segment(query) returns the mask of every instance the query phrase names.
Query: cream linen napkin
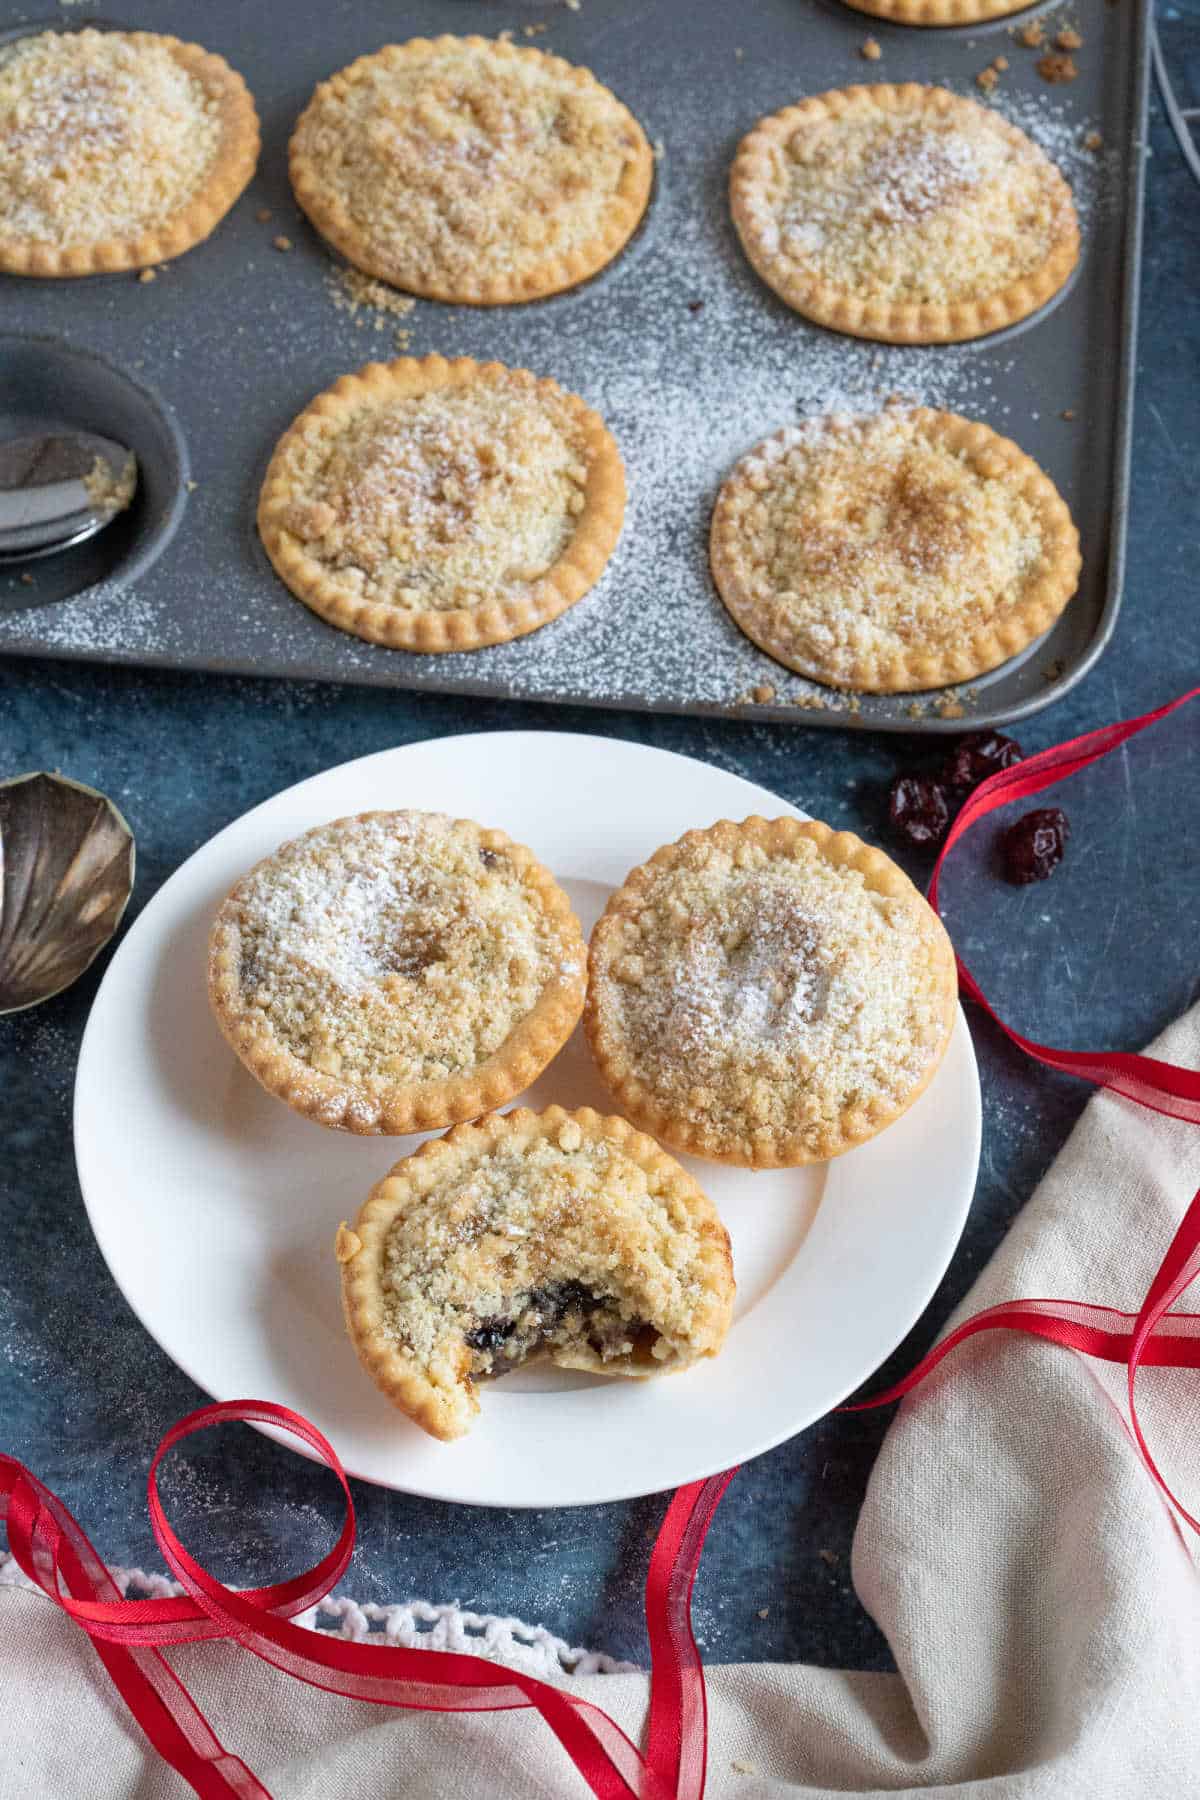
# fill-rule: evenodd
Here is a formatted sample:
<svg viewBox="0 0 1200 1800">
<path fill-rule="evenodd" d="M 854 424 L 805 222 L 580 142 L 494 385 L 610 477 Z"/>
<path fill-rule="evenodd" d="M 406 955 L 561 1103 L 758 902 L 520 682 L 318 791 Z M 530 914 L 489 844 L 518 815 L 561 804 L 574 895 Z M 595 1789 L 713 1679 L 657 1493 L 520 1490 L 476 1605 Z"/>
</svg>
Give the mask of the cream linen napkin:
<svg viewBox="0 0 1200 1800">
<path fill-rule="evenodd" d="M 1051 1345 L 996 1332 L 968 1342 L 905 1404 L 881 1451 L 857 1530 L 852 1571 L 859 1596 L 889 1637 L 899 1674 L 863 1675 L 776 1664 L 709 1669 L 711 1800 L 810 1800 L 826 1795 L 921 1794 L 976 1800 L 1173 1799 L 1200 1794 L 1200 1581 L 1186 1545 L 1134 1451 L 1120 1412 L 1123 1372 Z M 228 1747 L 244 1755 L 277 1800 L 493 1799 L 572 1800 L 587 1790 L 536 1713 L 448 1716 L 391 1713 L 309 1689 L 222 1645 L 182 1650 L 173 1660 Z M 1200 1130 L 1103 1095 L 1097 1096 L 959 1315 L 1017 1296 L 1079 1298 L 1136 1309 L 1200 1176 Z M 0 1800 L 179 1800 L 187 1786 L 148 1754 L 82 1636 L 42 1597 L 0 1590 Z M 1200 1493 L 1200 1379 L 1191 1371 L 1147 1370 L 1138 1378 L 1142 1424 L 1166 1474 L 1194 1504 Z M 645 1676 L 617 1674 L 568 1679 L 637 1738 L 645 1712 Z M 1161 1037 L 1153 1054 L 1200 1067 L 1200 1007 Z"/>
</svg>

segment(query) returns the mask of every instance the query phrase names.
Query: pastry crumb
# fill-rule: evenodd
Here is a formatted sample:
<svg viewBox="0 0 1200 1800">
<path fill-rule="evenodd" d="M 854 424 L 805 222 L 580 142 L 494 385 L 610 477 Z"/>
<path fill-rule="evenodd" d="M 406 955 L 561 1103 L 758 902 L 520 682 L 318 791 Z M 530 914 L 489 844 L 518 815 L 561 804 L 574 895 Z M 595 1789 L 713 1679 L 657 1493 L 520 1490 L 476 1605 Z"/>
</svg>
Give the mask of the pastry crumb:
<svg viewBox="0 0 1200 1800">
<path fill-rule="evenodd" d="M 1060 417 L 1065 421 L 1073 421 L 1076 417 L 1076 411 L 1072 408 L 1067 408 L 1062 410 Z"/>
<path fill-rule="evenodd" d="M 976 74 L 974 84 L 984 92 L 992 92 L 998 83 L 998 76 L 994 68 L 989 66 Z"/>
<path fill-rule="evenodd" d="M 955 719 L 962 718 L 965 714 L 965 709 L 959 700 L 951 695 L 942 695 L 936 703 L 936 711 L 941 718 L 948 719 Z"/>
<path fill-rule="evenodd" d="M 761 1620 L 766 1620 L 769 1616 L 769 1607 L 763 1607 L 757 1610 L 757 1617 Z"/>
<path fill-rule="evenodd" d="M 542 22 L 528 24 L 522 27 L 522 33 L 527 38 L 533 38 L 546 32 L 549 28 L 547 23 Z"/>
<path fill-rule="evenodd" d="M 1007 57 L 1000 55 L 993 59 L 992 68 L 1000 73 L 1007 72 L 1010 66 Z"/>
<path fill-rule="evenodd" d="M 1045 40 L 1044 26 L 1041 21 L 1035 20 L 1017 30 L 1015 34 L 1017 40 L 1022 46 L 1032 49 L 1041 47 Z"/>
<path fill-rule="evenodd" d="M 293 247 L 292 240 L 284 234 L 278 234 L 273 239 L 273 245 L 276 250 L 282 253 L 290 252 Z"/>
<path fill-rule="evenodd" d="M 776 688 L 770 684 L 758 684 L 751 691 L 751 699 L 757 704 L 768 704 L 776 699 Z"/>
<path fill-rule="evenodd" d="M 1058 50 L 1066 52 L 1077 50 L 1083 47 L 1084 40 L 1078 31 L 1071 27 L 1065 27 L 1057 32 L 1054 39 L 1054 44 Z"/>
<path fill-rule="evenodd" d="M 745 52 L 743 47 L 735 47 L 734 54 L 736 62 L 740 62 L 744 60 Z"/>
<path fill-rule="evenodd" d="M 263 223 L 269 222 L 273 216 L 270 208 L 264 206 L 257 209 L 255 216 L 258 222 Z"/>
<path fill-rule="evenodd" d="M 335 308 L 348 314 L 358 330 L 368 325 L 375 331 L 383 330 L 390 319 L 405 318 L 415 309 L 415 300 L 360 270 L 347 265 L 331 273 L 327 278 L 327 290 Z M 409 333 L 402 329 L 396 332 L 397 348 L 407 348 Z"/>
<path fill-rule="evenodd" d="M 927 709 L 923 703 L 914 700 L 908 703 L 905 709 L 907 716 L 914 719 L 919 719 L 925 717 Z"/>
<path fill-rule="evenodd" d="M 1103 148 L 1103 138 L 1100 131 L 1093 129 L 1087 133 L 1083 141 L 1085 150 L 1095 153 Z"/>
<path fill-rule="evenodd" d="M 791 704 L 806 710 L 826 710 L 826 703 L 821 697 L 815 694 L 800 693 L 792 697 Z"/>
<path fill-rule="evenodd" d="M 828 1548 L 821 1548 L 818 1553 L 821 1560 L 828 1566 L 832 1568 L 839 1566 L 840 1561 L 840 1555 L 835 1551 Z"/>
<path fill-rule="evenodd" d="M 741 1760 L 734 1760 L 731 1764 L 731 1771 L 738 1774 L 750 1776 L 758 1774 L 757 1766 L 752 1762 Z"/>
<path fill-rule="evenodd" d="M 34 585 L 34 577 L 29 571 L 25 571 L 20 574 L 19 579 L 22 584 L 29 586 Z"/>
<path fill-rule="evenodd" d="M 185 484 L 186 490 L 189 493 L 195 492 L 199 484 L 193 479 L 188 479 Z"/>
<path fill-rule="evenodd" d="M 568 10 L 578 13 L 581 10 L 582 0 L 564 0 L 564 3 Z"/>
<path fill-rule="evenodd" d="M 140 271 L 137 279 L 140 284 L 148 284 L 154 282 L 157 278 L 157 273 L 155 269 L 151 268 L 145 268 Z"/>
<path fill-rule="evenodd" d="M 874 37 L 869 37 L 860 45 L 859 52 L 860 57 L 869 61 L 879 61 L 882 56 L 882 47 Z"/>
<path fill-rule="evenodd" d="M 653 141 L 652 148 L 652 152 L 656 161 L 660 161 L 666 156 L 666 148 L 665 141 L 661 138 Z"/>
<path fill-rule="evenodd" d="M 510 27 L 501 29 L 497 34 L 497 41 L 504 43 L 511 43 L 515 35 L 514 28 Z"/>
<path fill-rule="evenodd" d="M 1037 73 L 1048 83 L 1053 84 L 1069 83 L 1078 77 L 1078 69 L 1072 57 L 1068 53 L 1048 52 L 1035 65 Z"/>
</svg>

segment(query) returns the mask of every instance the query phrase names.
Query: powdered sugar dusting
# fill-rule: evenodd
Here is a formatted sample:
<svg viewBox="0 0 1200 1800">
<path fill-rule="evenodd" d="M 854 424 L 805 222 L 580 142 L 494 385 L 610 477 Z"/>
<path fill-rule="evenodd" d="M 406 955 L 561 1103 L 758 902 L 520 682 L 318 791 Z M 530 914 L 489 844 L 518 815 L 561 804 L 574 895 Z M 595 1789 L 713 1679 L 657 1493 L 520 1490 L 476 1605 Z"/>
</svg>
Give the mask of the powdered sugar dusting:
<svg viewBox="0 0 1200 1800">
<path fill-rule="evenodd" d="M 953 130 L 938 133 L 916 130 L 900 142 L 901 155 L 874 161 L 869 174 L 874 188 L 875 216 L 892 223 L 919 217 L 944 206 L 952 198 L 980 184 L 994 159 L 994 148 L 990 141 L 977 141 Z"/>
<path fill-rule="evenodd" d="M 437 814 L 395 812 L 336 821 L 284 846 L 237 884 L 213 927 L 214 966 L 220 973 L 222 1014 L 239 1044 L 258 1038 L 284 1048 L 304 1068 L 335 1079 L 367 1113 L 377 1115 L 389 1092 L 402 1084 L 435 1081 L 473 1069 L 495 1053 L 547 992 L 562 983 L 582 987 L 582 948 L 574 920 L 553 915 L 545 891 L 526 879 L 527 867 L 514 847 L 494 848 L 476 826 Z"/>
<path fill-rule="evenodd" d="M 670 992 L 668 1003 L 668 1030 L 685 1054 L 711 1055 L 715 1048 L 729 1044 L 740 1053 L 756 1054 L 764 1047 L 794 1052 L 813 1023 L 826 983 L 819 977 L 817 965 L 820 940 L 818 921 L 811 915 L 759 892 L 750 896 L 755 906 L 768 899 L 770 910 L 758 914 L 755 929 L 730 948 L 714 931 L 701 931 L 692 942 L 691 953 Z"/>
</svg>

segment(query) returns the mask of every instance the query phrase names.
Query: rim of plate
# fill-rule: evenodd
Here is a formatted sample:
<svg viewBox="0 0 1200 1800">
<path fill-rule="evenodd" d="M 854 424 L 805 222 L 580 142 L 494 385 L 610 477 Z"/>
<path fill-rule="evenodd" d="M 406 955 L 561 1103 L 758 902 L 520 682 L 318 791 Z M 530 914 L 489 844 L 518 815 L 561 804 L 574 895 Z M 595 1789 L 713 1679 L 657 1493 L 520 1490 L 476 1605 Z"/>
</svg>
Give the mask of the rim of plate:
<svg viewBox="0 0 1200 1800">
<path fill-rule="evenodd" d="M 87 1167 L 91 1129 L 81 1123 L 92 1044 L 106 1020 L 106 990 L 115 990 L 115 978 L 136 954 L 197 870 L 226 839 L 252 825 L 261 815 L 307 797 L 309 791 L 333 780 L 417 753 L 434 754 L 452 747 L 460 755 L 465 744 L 487 757 L 487 748 L 504 744 L 506 753 L 535 748 L 545 756 L 555 742 L 617 759 L 625 755 L 674 763 L 746 789 L 746 812 L 766 805 L 804 820 L 811 815 L 750 779 L 695 757 L 627 739 L 549 729 L 455 733 L 394 746 L 334 765 L 278 791 L 229 822 L 188 856 L 143 907 L 114 951 L 92 1004 L 80 1045 L 73 1097 L 73 1134 L 77 1174 L 87 1216 L 111 1277 L 143 1328 L 175 1366 L 198 1387 L 219 1401 L 248 1397 L 216 1391 L 190 1358 L 180 1355 L 149 1322 L 122 1277 L 120 1253 L 97 1195 L 101 1178 Z M 734 1457 L 696 1454 L 671 1478 L 670 1486 L 682 1485 L 751 1461 L 790 1440 L 835 1409 L 891 1355 L 926 1310 L 958 1247 L 974 1195 L 982 1142 L 981 1092 L 973 1043 L 960 1002 L 948 1055 L 965 1053 L 969 1107 L 963 1119 L 965 1163 L 970 1172 L 945 1220 L 945 1230 L 919 1284 L 910 1289 L 902 1328 L 889 1330 L 887 1344 L 872 1344 L 841 1378 L 826 1404 L 804 1409 L 780 1429 L 771 1428 L 740 1443 Z M 571 1499 L 528 1497 L 481 1498 L 461 1487 L 449 1471 L 447 1481 L 392 1480 L 364 1470 L 338 1452 L 348 1476 L 386 1489 L 451 1503 L 522 1510 L 609 1504 L 667 1490 L 660 1483 L 648 1486 L 631 1476 L 616 1479 L 602 1491 Z M 321 1458 L 284 1429 L 252 1421 L 254 1430 L 322 1467 Z M 558 878 L 564 879 L 549 848 L 545 858 Z M 337 1450 L 336 1427 L 321 1426 Z M 421 806 L 420 794 L 407 797 L 405 803 Z M 379 1145 L 396 1144 L 400 1140 L 379 1138 Z"/>
</svg>

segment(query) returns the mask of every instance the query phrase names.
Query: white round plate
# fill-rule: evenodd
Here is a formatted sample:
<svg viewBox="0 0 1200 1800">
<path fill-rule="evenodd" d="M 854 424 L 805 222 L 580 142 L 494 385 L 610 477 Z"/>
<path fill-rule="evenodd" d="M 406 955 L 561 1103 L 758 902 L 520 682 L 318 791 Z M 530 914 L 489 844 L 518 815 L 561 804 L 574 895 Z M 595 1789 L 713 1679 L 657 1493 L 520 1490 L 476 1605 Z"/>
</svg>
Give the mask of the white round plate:
<svg viewBox="0 0 1200 1800">
<path fill-rule="evenodd" d="M 116 952 L 97 996 L 81 1048 L 75 1095 L 75 1145 L 83 1194 L 102 1253 L 131 1307 L 170 1357 L 212 1396 L 280 1401 L 319 1425 L 354 1475 L 413 1494 L 491 1506 L 553 1506 L 606 1501 L 664 1490 L 754 1457 L 803 1429 L 837 1404 L 887 1358 L 926 1306 L 957 1244 L 972 1196 L 980 1148 L 980 1097 L 971 1042 L 961 1012 L 943 1065 L 921 1101 L 882 1135 L 824 1167 L 755 1173 L 688 1160 L 730 1228 L 738 1286 L 735 1323 L 717 1360 L 661 1382 L 610 1381 L 535 1365 L 487 1387 L 471 1434 L 452 1445 L 436 1442 L 391 1408 L 360 1368 L 344 1332 L 332 1243 L 338 1220 L 352 1218 L 371 1185 L 419 1139 L 357 1138 L 318 1127 L 261 1090 L 224 1043 L 206 1005 L 205 936 L 217 904 L 238 877 L 262 856 L 309 827 L 363 809 L 413 807 L 475 818 L 531 846 L 564 884 L 588 930 L 627 871 L 687 829 L 725 817 L 796 812 L 763 789 L 697 761 L 623 741 L 546 732 L 465 735 L 401 747 L 345 764 L 287 790 L 227 827 L 183 865 L 146 907 Z M 612 1109 L 578 1034 L 523 1100 Z"/>
</svg>

